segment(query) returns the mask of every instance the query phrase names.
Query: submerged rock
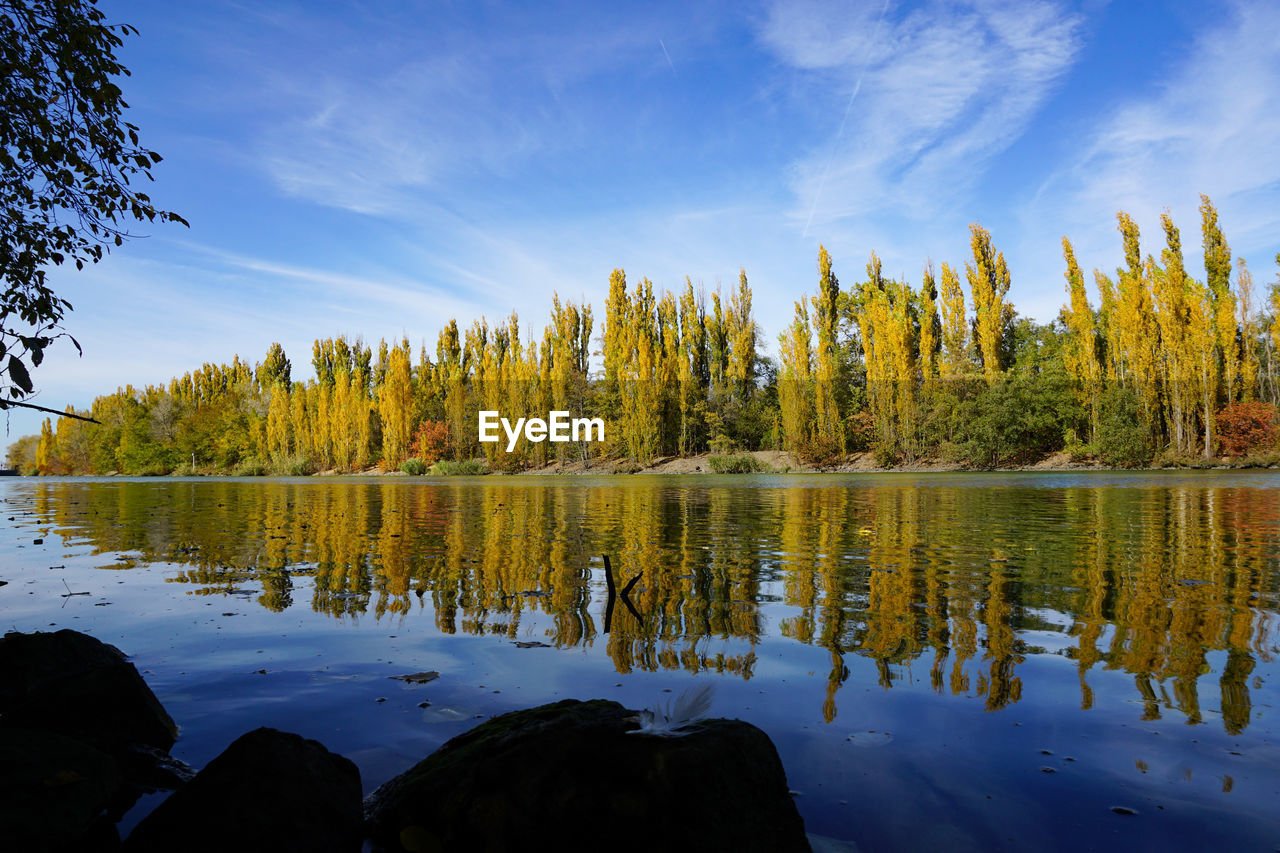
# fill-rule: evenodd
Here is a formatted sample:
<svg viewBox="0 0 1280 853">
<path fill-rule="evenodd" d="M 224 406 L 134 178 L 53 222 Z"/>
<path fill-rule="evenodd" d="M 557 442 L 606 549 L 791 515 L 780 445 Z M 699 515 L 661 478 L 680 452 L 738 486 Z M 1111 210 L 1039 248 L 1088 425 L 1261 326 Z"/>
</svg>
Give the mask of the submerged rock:
<svg viewBox="0 0 1280 853">
<path fill-rule="evenodd" d="M 377 846 L 390 851 L 553 849 L 796 851 L 809 851 L 802 821 L 788 793 L 784 769 L 767 734 L 746 722 L 718 719 L 701 721 L 684 737 L 662 738 L 630 733 L 638 728 L 637 714 L 612 701 L 565 701 L 500 716 L 450 740 L 438 751 L 378 789 L 365 800 L 366 830 Z"/>
<path fill-rule="evenodd" d="M 220 851 L 251 853 L 255 851 L 359 851 L 361 847 L 361 786 L 358 769 L 350 760 L 330 752 L 319 742 L 269 728 L 260 728 L 238 738 L 183 787 L 173 794 L 135 828 L 125 843 L 126 851 Z"/>
<path fill-rule="evenodd" d="M 137 744 L 167 752 L 178 734 L 175 724 L 135 668 L 119 649 L 76 631 L 65 629 L 52 633 L 9 633 L 0 639 L 0 724 L 54 732 L 72 737 L 119 756 L 130 751 Z"/>
</svg>

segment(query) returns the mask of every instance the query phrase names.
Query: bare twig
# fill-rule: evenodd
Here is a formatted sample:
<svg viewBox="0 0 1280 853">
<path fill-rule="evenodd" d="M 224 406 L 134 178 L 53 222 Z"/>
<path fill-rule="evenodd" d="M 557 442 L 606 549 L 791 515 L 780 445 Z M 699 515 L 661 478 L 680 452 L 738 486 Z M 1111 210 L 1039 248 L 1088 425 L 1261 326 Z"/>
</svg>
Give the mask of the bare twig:
<svg viewBox="0 0 1280 853">
<path fill-rule="evenodd" d="M 86 591 L 80 592 L 73 592 L 70 588 L 65 579 L 63 579 L 64 586 L 68 589 L 68 593 L 60 596 L 64 598 L 68 598 L 73 596 L 90 595 L 90 592 Z"/>
<path fill-rule="evenodd" d="M 18 407 L 31 409 L 47 413 L 93 423 L 98 424 L 102 423 L 91 417 L 83 416 L 69 412 L 63 411 L 59 411 L 54 409 L 23 402 L 10 400 L 0 400 L 0 410 L 6 409 L 10 407 Z"/>
</svg>

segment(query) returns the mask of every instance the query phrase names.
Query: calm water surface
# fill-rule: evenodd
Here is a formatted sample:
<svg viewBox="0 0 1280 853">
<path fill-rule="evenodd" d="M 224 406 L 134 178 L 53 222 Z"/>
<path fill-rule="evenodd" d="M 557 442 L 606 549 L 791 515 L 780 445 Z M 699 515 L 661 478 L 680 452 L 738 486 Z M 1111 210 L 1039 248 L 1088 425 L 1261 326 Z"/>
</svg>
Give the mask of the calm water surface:
<svg viewBox="0 0 1280 853">
<path fill-rule="evenodd" d="M 199 768 L 247 729 L 267 724 L 318 739 L 358 763 L 367 792 L 487 716 L 562 698 L 611 698 L 641 708 L 708 679 L 716 685 L 715 715 L 750 720 L 775 740 L 810 833 L 866 849 L 1134 848 L 1277 848 L 1280 759 L 1274 718 L 1280 562 L 1280 476 L 1264 472 L 708 477 L 235 480 L 6 480 L 0 483 L 6 530 L 0 549 L 0 604 L 4 630 L 76 628 L 125 649 L 182 728 L 174 753 Z M 618 601 L 609 613 L 602 555 L 609 555 L 620 587 L 639 573 L 628 607 Z M 408 685 L 389 676 L 439 670 L 430 684 Z M 158 802 L 151 796 L 125 818 L 126 829 Z"/>
</svg>

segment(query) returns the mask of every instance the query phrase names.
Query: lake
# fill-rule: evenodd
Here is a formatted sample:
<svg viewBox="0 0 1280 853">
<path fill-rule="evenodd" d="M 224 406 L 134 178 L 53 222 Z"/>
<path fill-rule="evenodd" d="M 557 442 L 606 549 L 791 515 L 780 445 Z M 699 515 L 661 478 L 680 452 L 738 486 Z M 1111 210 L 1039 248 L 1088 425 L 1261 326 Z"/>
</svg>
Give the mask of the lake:
<svg viewBox="0 0 1280 853">
<path fill-rule="evenodd" d="M 245 731 L 266 724 L 314 738 L 358 763 L 366 793 L 488 716 L 564 698 L 610 698 L 636 709 L 669 700 L 691 685 L 715 684 L 713 715 L 749 720 L 774 739 L 808 831 L 831 849 L 937 849 L 1276 848 L 1280 765 L 1275 718 L 1280 564 L 1280 475 L 1264 471 L 576 477 L 205 479 L 5 479 L 0 599 L 5 631 L 79 629 L 125 650 L 182 729 L 173 754 L 199 768 Z M 608 555 L 618 591 L 639 575 L 625 600 L 608 596 L 603 556 Z M 137 822 L 164 795 L 151 795 L 126 816 L 122 830 Z M 407 684 L 390 676 L 438 670 L 430 684 Z"/>
</svg>

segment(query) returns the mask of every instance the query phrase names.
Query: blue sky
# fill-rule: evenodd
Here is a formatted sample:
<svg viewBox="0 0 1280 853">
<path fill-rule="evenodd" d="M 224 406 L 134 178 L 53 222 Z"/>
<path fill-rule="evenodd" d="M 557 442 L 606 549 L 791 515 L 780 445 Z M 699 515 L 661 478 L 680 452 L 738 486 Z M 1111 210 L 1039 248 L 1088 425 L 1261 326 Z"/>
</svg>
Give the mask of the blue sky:
<svg viewBox="0 0 1280 853">
<path fill-rule="evenodd" d="M 1261 290 L 1274 278 L 1280 229 L 1280 4 L 1271 2 L 1141 3 L 1101 2 L 849 3 L 373 3 L 102 0 L 109 19 L 138 27 L 120 54 L 134 75 L 123 84 L 145 144 L 163 154 L 151 195 L 192 225 L 158 227 L 86 272 L 56 271 L 51 281 L 76 306 L 65 325 L 86 351 L 57 345 L 35 375 L 41 406 L 81 406 L 121 385 L 160 383 L 208 361 L 260 360 L 271 342 L 280 341 L 303 379 L 316 336 L 407 337 L 434 352 L 436 331 L 450 318 L 499 320 L 515 309 L 526 327 L 542 330 L 552 295 L 590 301 L 600 316 L 612 268 L 676 289 L 687 275 L 710 290 L 746 268 L 771 354 L 796 298 L 815 287 L 817 247 L 825 243 L 845 284 L 861 279 L 869 250 L 883 257 L 886 273 L 918 283 L 925 260 L 964 262 L 970 222 L 983 223 L 1009 260 L 1016 309 L 1043 321 L 1053 318 L 1064 299 L 1059 237 L 1071 236 L 1084 266 L 1111 269 L 1121 260 L 1114 211 L 1131 211 L 1154 251 L 1160 211 L 1170 208 L 1192 256 L 1198 251 L 1198 192 L 1213 197 L 1234 253 L 1247 258 Z M 38 430 L 38 416 L 11 412 L 10 438 Z"/>
</svg>

